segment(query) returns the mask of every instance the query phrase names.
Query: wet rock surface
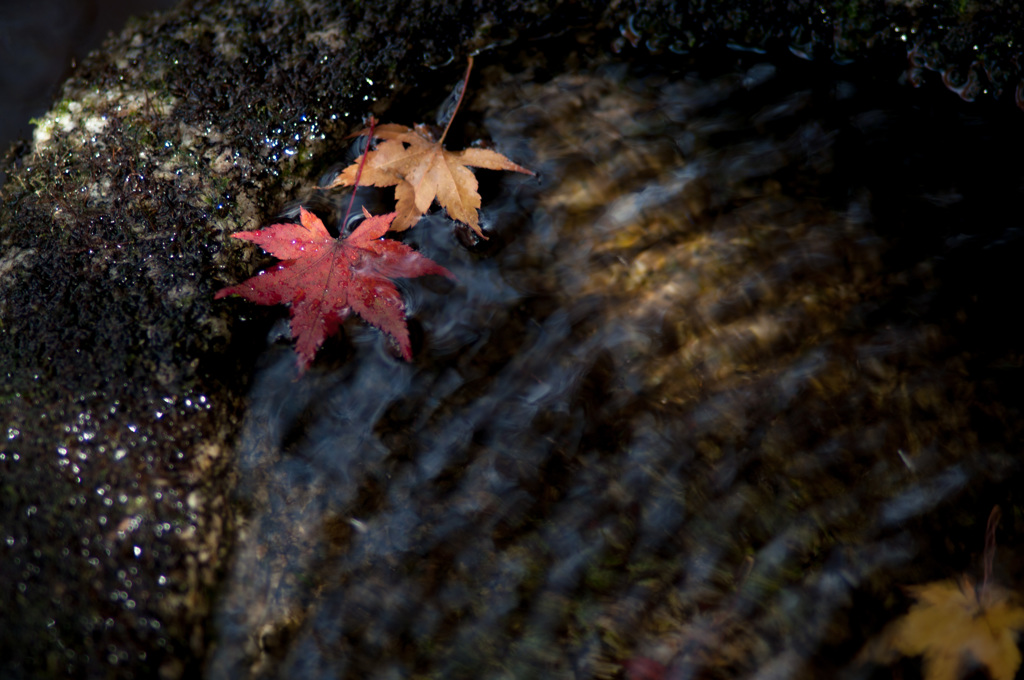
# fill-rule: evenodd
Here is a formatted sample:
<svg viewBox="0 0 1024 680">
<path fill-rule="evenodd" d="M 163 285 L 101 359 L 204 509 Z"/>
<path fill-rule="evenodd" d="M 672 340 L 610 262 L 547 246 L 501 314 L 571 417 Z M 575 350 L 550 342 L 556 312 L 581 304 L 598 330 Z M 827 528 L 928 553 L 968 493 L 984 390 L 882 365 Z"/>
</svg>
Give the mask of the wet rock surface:
<svg viewBox="0 0 1024 680">
<path fill-rule="evenodd" d="M 452 59 L 452 50 L 486 46 L 493 38 L 473 40 L 479 26 L 502 18 L 517 27 L 531 13 L 507 6 L 487 16 L 458 8 L 348 8 L 314 2 L 261 5 L 195 2 L 133 26 L 82 65 L 65 86 L 52 111 L 38 122 L 34 139 L 11 150 L 0 210 L 0 365 L 2 369 L 2 563 L 0 589 L 12 595 L 0 641 L 4 677 L 133 677 L 142 674 L 176 677 L 198 670 L 212 633 L 205 625 L 214 587 L 228 551 L 235 512 L 226 500 L 233 485 L 233 440 L 252 363 L 262 344 L 246 338 L 264 335 L 270 319 L 236 304 L 213 304 L 213 291 L 252 272 L 254 252 L 222 251 L 227 233 L 260 225 L 288 202 L 301 199 L 345 146 L 344 133 L 368 111 L 372 101 L 402 89 L 395 72 L 412 78 Z M 382 25 L 418 34 L 421 26 L 447 22 L 460 28 L 412 44 L 375 33 Z M 533 17 L 538 28 L 558 14 Z"/>
<path fill-rule="evenodd" d="M 633 38 L 659 30 L 618 5 L 346 7 L 311 2 L 259 5 L 196 2 L 133 27 L 80 67 L 29 143 L 12 149 L 0 209 L 0 486 L 0 591 L 13 594 L 0 634 L 0 669 L 5 677 L 116 677 L 378 675 L 615 675 L 630 654 L 717 668 L 722 677 L 749 673 L 769 660 L 795 672 L 842 663 L 887 611 L 873 603 L 896 584 L 968 567 L 991 503 L 1013 516 L 1019 357 L 994 295 L 1009 284 L 1020 247 L 1005 205 L 1018 199 L 1020 180 L 993 172 L 954 175 L 950 159 L 988 164 L 964 148 L 1014 150 L 977 132 L 1001 113 L 952 113 L 949 120 L 899 99 L 834 108 L 855 87 L 834 73 L 778 78 L 772 60 L 734 63 L 717 52 L 692 58 Z M 265 261 L 251 249 L 225 246 L 226 234 L 268 223 L 302 203 L 339 215 L 341 199 L 319 191 L 316 180 L 349 153 L 344 136 L 368 111 L 398 101 L 385 120 L 412 124 L 428 115 L 460 73 L 462 56 L 519 39 L 515 49 L 482 65 L 461 141 L 484 138 L 543 175 L 540 184 L 483 177 L 490 242 L 459 240 L 441 214 L 432 216 L 407 239 L 460 276 L 458 288 L 407 285 L 418 355 L 411 366 L 396 361 L 373 330 L 349 323 L 312 372 L 296 383 L 290 347 L 262 341 L 281 311 L 212 301 L 213 290 L 247 277 Z M 942 151 L 925 153 L 920 128 L 942 140 Z M 851 180 L 869 151 L 884 160 Z M 701 72 L 704 58 L 729 68 Z M 908 16 L 945 17 L 910 6 Z"/>
</svg>

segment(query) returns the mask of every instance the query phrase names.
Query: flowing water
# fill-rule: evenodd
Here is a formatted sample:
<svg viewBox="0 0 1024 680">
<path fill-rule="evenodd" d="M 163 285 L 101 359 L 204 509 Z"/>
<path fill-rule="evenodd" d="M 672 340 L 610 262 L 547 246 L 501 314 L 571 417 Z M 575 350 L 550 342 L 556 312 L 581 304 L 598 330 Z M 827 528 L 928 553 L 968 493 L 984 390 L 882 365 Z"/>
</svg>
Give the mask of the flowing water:
<svg viewBox="0 0 1024 680">
<path fill-rule="evenodd" d="M 209 675 L 216 678 L 580 678 L 889 677 L 856 654 L 909 604 L 899 587 L 968 573 L 980 578 L 986 518 L 997 503 L 1004 511 L 994 577 L 1012 590 L 1018 566 L 1019 345 L 1002 293 L 1019 289 L 1021 175 L 997 172 L 995 155 L 1020 158 L 1020 118 L 903 88 L 887 75 L 731 52 L 643 67 L 589 55 L 585 44 L 549 61 L 536 52 L 482 62 L 455 125 L 469 142 L 479 136 L 540 177 L 479 171 L 488 241 L 478 244 L 435 211 L 404 239 L 455 273 L 460 281 L 403 280 L 416 357 L 403 363 L 380 333 L 354 320 L 322 350 L 313 369 L 297 380 L 292 346 L 275 331 L 255 379 L 239 446 L 243 525 L 220 605 Z M 383 120 L 411 125 L 399 110 Z"/>
</svg>

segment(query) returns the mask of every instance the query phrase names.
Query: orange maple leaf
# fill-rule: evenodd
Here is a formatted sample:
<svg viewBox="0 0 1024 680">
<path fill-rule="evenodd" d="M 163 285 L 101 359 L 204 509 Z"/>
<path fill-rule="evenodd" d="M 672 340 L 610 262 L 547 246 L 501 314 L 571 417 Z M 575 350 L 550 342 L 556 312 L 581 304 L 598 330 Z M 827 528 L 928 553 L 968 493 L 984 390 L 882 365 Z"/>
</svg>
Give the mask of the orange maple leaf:
<svg viewBox="0 0 1024 680">
<path fill-rule="evenodd" d="M 468 166 L 497 170 L 508 170 L 533 175 L 531 171 L 516 164 L 501 154 L 487 149 L 473 148 L 452 152 L 442 147 L 443 137 L 437 141 L 423 125 L 413 129 L 398 125 L 382 125 L 374 134 L 385 141 L 367 155 L 362 184 L 377 186 L 396 186 L 396 217 L 391 229 L 401 231 L 414 225 L 436 199 L 452 218 L 468 225 L 483 238 L 478 218 L 481 201 L 476 178 Z M 331 186 L 353 185 L 360 158 L 339 175 Z"/>
<path fill-rule="evenodd" d="M 516 164 L 501 154 L 487 149 L 471 148 L 453 152 L 445 149 L 443 143 L 454 118 L 454 111 L 439 140 L 424 126 L 409 127 L 392 124 L 378 126 L 372 133 L 374 137 L 385 140 L 375 150 L 367 152 L 360 183 L 380 187 L 395 186 L 396 216 L 391 229 L 397 231 L 406 230 L 415 224 L 436 199 L 452 218 L 470 226 L 481 238 L 485 238 L 479 225 L 478 213 L 481 203 L 477 181 L 469 166 L 488 169 L 513 171 L 533 175 L 531 171 Z M 333 181 L 330 187 L 356 185 L 362 155 Z M 455 112 L 461 102 L 472 65 L 471 57 Z M 361 130 L 358 134 L 370 134 L 370 130 Z"/>
<path fill-rule="evenodd" d="M 962 584 L 947 580 L 907 588 L 917 601 L 905 615 L 891 624 L 861 654 L 861 659 L 887 664 L 900 656 L 923 656 L 923 673 L 925 680 L 958 680 L 969 670 L 972 661 L 985 667 L 993 680 L 1013 680 L 1022 660 L 1015 638 L 1015 631 L 1024 630 L 1024 609 L 1011 603 L 1007 591 L 986 584 L 977 595 L 971 581 L 965 577 Z"/>
</svg>

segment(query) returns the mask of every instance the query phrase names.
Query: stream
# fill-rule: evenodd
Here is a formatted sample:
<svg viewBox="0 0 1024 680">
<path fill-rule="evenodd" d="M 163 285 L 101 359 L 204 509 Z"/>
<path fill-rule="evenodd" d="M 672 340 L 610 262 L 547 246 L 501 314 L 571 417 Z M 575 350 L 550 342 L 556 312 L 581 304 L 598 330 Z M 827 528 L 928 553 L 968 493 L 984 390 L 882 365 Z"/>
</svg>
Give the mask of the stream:
<svg viewBox="0 0 1024 680">
<path fill-rule="evenodd" d="M 209 678 L 740 678 L 891 677 L 886 667 L 857 655 L 913 602 L 903 587 L 968 574 L 980 581 L 987 518 L 1001 506 L 993 578 L 1012 591 L 1020 568 L 1021 346 L 1006 292 L 1020 290 L 1022 171 L 997 170 L 1024 150 L 1020 111 L 962 102 L 941 87 L 915 91 L 890 73 L 733 51 L 667 56 L 645 65 L 622 63 L 580 40 L 561 47 L 482 57 L 447 148 L 483 139 L 539 177 L 479 171 L 486 241 L 478 242 L 436 208 L 402 239 L 453 272 L 459 280 L 403 279 L 415 357 L 404 363 L 380 332 L 352 318 L 300 378 L 285 326 L 274 324 L 249 395 L 250 405 L 238 444 L 241 529 L 216 612 Z M 381 115 L 385 123 L 431 122 L 446 93 L 429 92 L 423 102 Z M 316 210 L 337 224 L 348 197 L 320 193 Z M 362 201 L 385 206 L 391 189 L 361 188 Z M 903 678 L 921 676 L 920 660 L 893 661 Z"/>
</svg>

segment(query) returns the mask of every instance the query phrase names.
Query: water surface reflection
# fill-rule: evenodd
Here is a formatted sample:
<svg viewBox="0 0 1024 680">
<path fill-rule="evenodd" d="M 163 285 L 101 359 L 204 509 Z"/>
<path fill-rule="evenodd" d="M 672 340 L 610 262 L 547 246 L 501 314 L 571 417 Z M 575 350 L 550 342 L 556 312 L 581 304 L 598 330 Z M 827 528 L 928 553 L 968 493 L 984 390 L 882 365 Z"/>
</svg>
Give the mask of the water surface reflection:
<svg viewBox="0 0 1024 680">
<path fill-rule="evenodd" d="M 460 278 L 454 291 L 406 284 L 417 354 L 411 365 L 396 360 L 377 331 L 351 323 L 308 375 L 294 382 L 294 356 L 286 345 L 272 348 L 255 383 L 241 445 L 242 496 L 249 512 L 221 608 L 212 677 L 640 677 L 644 667 L 673 678 L 820 677 L 846 667 L 854 678 L 874 671 L 851 663 L 859 649 L 907 604 L 897 587 L 977 568 L 987 513 L 998 502 L 1011 514 L 1018 431 L 1014 342 L 982 343 L 967 327 L 1000 324 L 985 298 L 994 280 L 974 252 L 956 251 L 946 239 L 964 229 L 979 248 L 1006 238 L 1002 226 L 943 216 L 927 196 L 974 198 L 975 180 L 916 174 L 941 154 L 899 136 L 908 116 L 925 115 L 904 100 L 882 106 L 853 79 L 799 89 L 772 64 L 744 56 L 724 75 L 692 67 L 653 71 L 602 62 L 568 67 L 552 77 L 540 57 L 485 72 L 472 104 L 482 128 L 502 152 L 540 173 L 541 180 L 483 175 L 486 254 L 458 246 L 445 217 L 435 214 L 414 229 L 409 240 Z M 1002 536 L 1004 569 L 1016 562 L 1013 521 Z M 1009 206 L 1016 195 L 976 199 Z"/>
</svg>

